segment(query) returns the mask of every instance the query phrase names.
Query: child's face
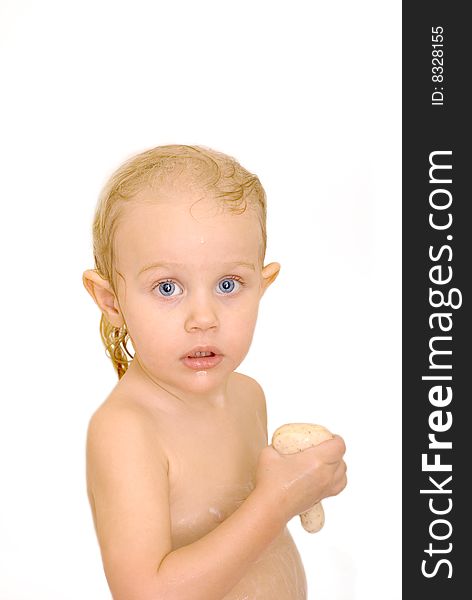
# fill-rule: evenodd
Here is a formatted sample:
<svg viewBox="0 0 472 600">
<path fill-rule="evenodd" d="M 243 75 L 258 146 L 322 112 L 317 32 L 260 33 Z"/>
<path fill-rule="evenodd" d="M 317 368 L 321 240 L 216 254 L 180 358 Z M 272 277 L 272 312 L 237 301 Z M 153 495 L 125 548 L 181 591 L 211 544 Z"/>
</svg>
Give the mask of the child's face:
<svg viewBox="0 0 472 600">
<path fill-rule="evenodd" d="M 240 215 L 227 213 L 212 199 L 201 193 L 175 191 L 160 194 L 156 202 L 136 202 L 126 208 L 116 232 L 115 243 L 115 259 L 117 274 L 118 301 L 140 365 L 153 380 L 176 393 L 199 394 L 212 391 L 222 391 L 230 373 L 236 369 L 247 353 L 253 336 L 260 298 L 277 274 L 280 266 L 274 262 L 263 269 L 260 263 L 261 230 L 256 212 L 250 208 Z M 215 356 L 208 358 L 188 358 L 199 347 L 209 346 Z"/>
</svg>

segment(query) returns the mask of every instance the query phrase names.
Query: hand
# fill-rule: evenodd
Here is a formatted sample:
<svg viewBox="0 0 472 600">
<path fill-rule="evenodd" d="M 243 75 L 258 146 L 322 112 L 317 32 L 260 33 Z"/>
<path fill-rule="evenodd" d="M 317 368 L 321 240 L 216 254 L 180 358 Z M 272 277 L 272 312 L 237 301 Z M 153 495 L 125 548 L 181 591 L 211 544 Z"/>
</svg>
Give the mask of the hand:
<svg viewBox="0 0 472 600">
<path fill-rule="evenodd" d="M 256 472 L 256 488 L 264 491 L 271 500 L 286 522 L 296 515 L 305 511 L 324 498 L 339 494 L 347 484 L 346 471 L 346 465 L 343 459 L 345 451 L 345 445 L 343 439 L 339 436 L 335 435 L 333 439 L 321 443 L 316 446 L 295 454 L 281 455 L 271 446 L 266 447 L 260 454 L 258 466 Z"/>
</svg>

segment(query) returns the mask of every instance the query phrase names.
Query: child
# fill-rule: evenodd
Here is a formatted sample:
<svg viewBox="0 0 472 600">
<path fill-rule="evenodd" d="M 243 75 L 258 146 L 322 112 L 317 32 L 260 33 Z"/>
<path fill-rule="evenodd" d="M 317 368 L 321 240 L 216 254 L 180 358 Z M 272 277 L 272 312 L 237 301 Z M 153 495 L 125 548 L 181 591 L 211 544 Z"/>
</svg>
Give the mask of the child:
<svg viewBox="0 0 472 600">
<path fill-rule="evenodd" d="M 204 147 L 164 146 L 144 152 L 117 169 L 100 196 L 93 226 L 95 269 L 84 272 L 84 284 L 102 312 L 101 334 L 120 381 L 90 419 L 87 441 L 87 475 L 88 493 L 107 580 L 114 600 L 305 600 L 307 584 L 299 555 L 285 523 L 325 497 L 338 494 L 346 484 L 343 440 L 338 437 L 295 455 L 280 455 L 268 443 L 264 393 L 256 380 L 235 371 L 250 347 L 261 297 L 280 272 L 278 263 L 263 264 L 266 245 L 266 196 L 259 181 L 232 158 Z M 127 340 L 131 340 L 135 357 L 128 351 Z"/>
</svg>

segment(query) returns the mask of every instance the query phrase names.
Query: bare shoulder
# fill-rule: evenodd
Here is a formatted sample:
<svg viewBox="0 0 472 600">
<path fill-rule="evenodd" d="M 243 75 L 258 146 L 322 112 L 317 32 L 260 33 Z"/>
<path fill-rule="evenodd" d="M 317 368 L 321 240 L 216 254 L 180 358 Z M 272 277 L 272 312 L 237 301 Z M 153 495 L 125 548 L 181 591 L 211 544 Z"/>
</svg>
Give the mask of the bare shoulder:
<svg viewBox="0 0 472 600">
<path fill-rule="evenodd" d="M 138 434 L 141 436 L 154 433 L 155 427 L 155 421 L 151 419 L 149 413 L 145 408 L 133 403 L 122 401 L 118 398 L 110 397 L 94 412 L 89 421 L 88 428 L 88 440 L 92 441 L 98 436 L 107 438 L 112 434 L 119 434 L 118 437 L 122 439 Z M 108 441 L 116 440 L 115 436 Z"/>
<path fill-rule="evenodd" d="M 161 449 L 156 429 L 145 410 L 130 403 L 105 401 L 90 418 L 87 434 L 87 490 L 106 575 L 114 598 L 144 597 L 144 590 L 151 586 L 158 564 L 171 549 L 171 539 L 168 478 L 168 464 L 165 452 Z"/>
<path fill-rule="evenodd" d="M 247 375 L 237 372 L 233 372 L 233 380 L 235 384 L 246 390 L 250 392 L 260 399 L 261 397 L 265 398 L 263 389 L 261 385 L 253 378 Z"/>
<path fill-rule="evenodd" d="M 242 373 L 234 372 L 233 377 L 234 384 L 238 387 L 251 404 L 254 405 L 257 411 L 266 425 L 267 422 L 267 414 L 265 394 L 261 385 L 253 378 Z"/>
<path fill-rule="evenodd" d="M 87 485 L 90 491 L 105 481 L 109 480 L 114 468 L 119 468 L 122 473 L 125 465 L 131 457 L 145 459 L 151 461 L 162 470 L 167 470 L 168 465 L 166 455 L 159 443 L 159 437 L 156 433 L 155 423 L 142 407 L 110 397 L 94 412 L 89 421 L 87 431 Z"/>
</svg>

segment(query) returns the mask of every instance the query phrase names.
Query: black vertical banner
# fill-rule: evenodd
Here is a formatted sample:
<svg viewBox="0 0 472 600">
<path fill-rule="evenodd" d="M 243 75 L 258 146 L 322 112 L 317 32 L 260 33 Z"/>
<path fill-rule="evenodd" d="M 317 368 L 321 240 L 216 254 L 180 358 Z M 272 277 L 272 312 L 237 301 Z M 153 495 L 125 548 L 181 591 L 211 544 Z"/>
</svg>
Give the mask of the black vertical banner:
<svg viewBox="0 0 472 600">
<path fill-rule="evenodd" d="M 472 51 L 471 25 L 465 14 L 466 3 L 453 2 L 419 1 L 403 3 L 403 277 L 403 598 L 452 599 L 469 597 L 472 574 L 470 541 L 472 519 L 465 510 L 472 506 L 468 491 L 472 486 L 472 422 L 466 418 L 472 398 L 471 306 L 472 250 L 472 196 L 470 188 L 471 128 L 470 78 Z"/>
</svg>

